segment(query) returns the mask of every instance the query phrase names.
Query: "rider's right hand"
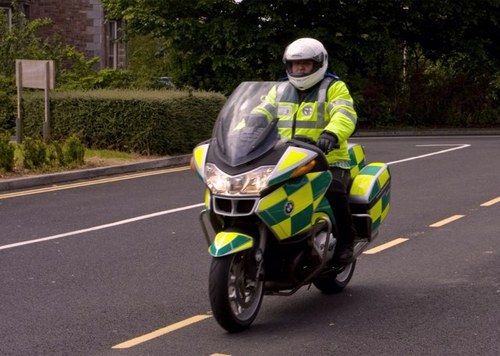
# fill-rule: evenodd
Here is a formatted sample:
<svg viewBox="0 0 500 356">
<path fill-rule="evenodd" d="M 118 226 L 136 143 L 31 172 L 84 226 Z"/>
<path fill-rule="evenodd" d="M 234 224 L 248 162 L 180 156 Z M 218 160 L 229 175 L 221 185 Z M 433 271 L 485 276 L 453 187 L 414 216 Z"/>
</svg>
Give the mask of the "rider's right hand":
<svg viewBox="0 0 500 356">
<path fill-rule="evenodd" d="M 245 127 L 261 128 L 265 128 L 268 124 L 267 119 L 264 115 L 258 114 L 251 114 L 246 117 L 245 118 Z"/>
</svg>

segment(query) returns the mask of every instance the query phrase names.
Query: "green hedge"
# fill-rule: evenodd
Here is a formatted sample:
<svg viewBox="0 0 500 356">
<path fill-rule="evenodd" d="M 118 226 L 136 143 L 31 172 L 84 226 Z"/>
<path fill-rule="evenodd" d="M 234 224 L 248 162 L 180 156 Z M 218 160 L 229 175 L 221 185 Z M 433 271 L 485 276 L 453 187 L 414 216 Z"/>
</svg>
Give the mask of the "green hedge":
<svg viewBox="0 0 500 356">
<path fill-rule="evenodd" d="M 156 155 L 189 153 L 196 144 L 210 137 L 215 120 L 226 99 L 222 94 L 207 92 L 170 91 L 98 90 L 94 91 L 78 91 L 54 92 L 50 94 L 50 106 L 51 138 L 55 140 L 63 140 L 75 132 L 87 147 L 98 149 L 110 149 Z M 24 136 L 41 137 L 44 118 L 44 101 L 42 92 L 24 92 L 23 97 L 23 114 Z"/>
</svg>

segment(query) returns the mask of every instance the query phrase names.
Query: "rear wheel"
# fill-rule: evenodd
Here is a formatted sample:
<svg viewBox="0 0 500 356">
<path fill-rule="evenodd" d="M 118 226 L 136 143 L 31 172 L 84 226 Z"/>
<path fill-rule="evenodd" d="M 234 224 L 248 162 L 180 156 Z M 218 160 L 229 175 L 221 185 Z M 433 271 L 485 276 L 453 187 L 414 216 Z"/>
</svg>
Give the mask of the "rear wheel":
<svg viewBox="0 0 500 356">
<path fill-rule="evenodd" d="M 356 260 L 349 264 L 344 267 L 339 271 L 332 271 L 321 275 L 316 278 L 313 283 L 322 293 L 327 294 L 333 294 L 341 292 L 347 285 L 351 279 L 355 269 L 356 261 Z"/>
<path fill-rule="evenodd" d="M 260 308 L 263 296 L 264 286 L 263 281 L 258 278 L 254 256 L 250 253 L 250 249 L 236 254 L 215 258 L 212 260 L 209 278 L 209 294 L 212 310 L 215 318 L 220 325 L 229 332 L 237 332 L 248 328 L 255 318 Z"/>
</svg>

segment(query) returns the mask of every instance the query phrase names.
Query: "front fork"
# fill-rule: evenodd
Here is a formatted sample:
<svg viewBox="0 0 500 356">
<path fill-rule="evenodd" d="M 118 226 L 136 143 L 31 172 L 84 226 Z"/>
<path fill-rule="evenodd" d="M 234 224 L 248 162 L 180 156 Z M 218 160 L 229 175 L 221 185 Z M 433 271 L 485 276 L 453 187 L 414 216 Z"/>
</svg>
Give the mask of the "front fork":
<svg viewBox="0 0 500 356">
<path fill-rule="evenodd" d="M 209 247 L 212 243 L 213 239 L 210 238 L 210 234 L 208 230 L 207 225 L 206 219 L 209 219 L 208 213 L 207 209 L 203 209 L 200 213 L 199 218 L 201 227 L 203 231 L 205 239 Z"/>
</svg>

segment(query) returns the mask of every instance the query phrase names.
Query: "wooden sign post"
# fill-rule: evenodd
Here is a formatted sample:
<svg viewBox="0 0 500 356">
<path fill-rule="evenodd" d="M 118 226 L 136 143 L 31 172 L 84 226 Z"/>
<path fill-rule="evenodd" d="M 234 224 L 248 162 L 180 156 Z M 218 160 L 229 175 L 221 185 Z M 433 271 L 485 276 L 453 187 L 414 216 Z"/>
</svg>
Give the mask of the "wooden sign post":
<svg viewBox="0 0 500 356">
<path fill-rule="evenodd" d="M 45 93 L 45 117 L 43 127 L 43 138 L 46 143 L 49 140 L 50 136 L 49 103 L 49 89 L 54 89 L 55 83 L 55 78 L 54 61 L 50 60 L 24 60 L 16 60 L 16 81 L 18 98 L 17 102 L 18 106 L 17 108 L 16 131 L 16 141 L 21 144 L 23 135 L 22 114 L 21 110 L 22 104 L 22 88 L 44 89 Z"/>
</svg>

